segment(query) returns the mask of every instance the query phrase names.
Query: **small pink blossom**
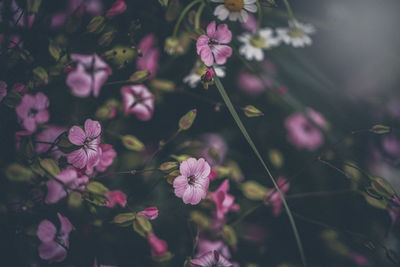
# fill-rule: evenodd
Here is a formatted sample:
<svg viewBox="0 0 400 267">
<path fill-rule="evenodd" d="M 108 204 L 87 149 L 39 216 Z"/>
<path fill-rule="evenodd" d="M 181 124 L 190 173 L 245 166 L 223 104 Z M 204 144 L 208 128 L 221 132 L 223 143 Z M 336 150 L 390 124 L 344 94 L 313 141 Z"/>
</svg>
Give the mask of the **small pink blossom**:
<svg viewBox="0 0 400 267">
<path fill-rule="evenodd" d="M 153 256 L 158 257 L 162 257 L 168 250 L 168 246 L 166 241 L 161 239 L 160 239 L 152 233 L 150 233 L 147 237 L 148 242 L 151 248 L 151 252 Z"/>
<path fill-rule="evenodd" d="M 282 201 L 276 189 L 272 189 L 272 190 L 268 196 L 267 194 L 267 198 L 269 201 L 269 203 L 272 207 L 272 212 L 274 216 L 278 216 L 281 212 L 282 206 Z M 283 195 L 288 191 L 290 187 L 290 183 L 284 178 L 283 177 L 279 177 L 276 181 L 277 185 L 278 185 L 280 190 Z"/>
<path fill-rule="evenodd" d="M 153 114 L 154 108 L 154 97 L 152 93 L 143 85 L 132 85 L 130 86 L 125 86 L 121 88 L 121 93 L 123 98 L 124 112 L 127 114 L 131 113 L 136 115 L 139 120 L 144 121 L 150 120 Z"/>
<path fill-rule="evenodd" d="M 216 251 L 214 250 L 215 251 L 210 251 L 206 253 L 200 257 L 192 260 L 190 261 L 191 265 L 191 267 L 231 267 L 234 265 L 231 263 L 224 257 Z"/>
<path fill-rule="evenodd" d="M 235 198 L 232 194 L 228 194 L 229 188 L 229 180 L 225 179 L 217 190 L 209 194 L 209 198 L 216 204 L 216 211 L 217 219 L 220 220 L 224 219 L 226 213 L 230 211 L 235 211 L 239 210 L 239 206 L 238 205 L 234 203 Z"/>
<path fill-rule="evenodd" d="M 222 65 L 226 63 L 227 58 L 232 55 L 232 48 L 226 45 L 231 41 L 232 37 L 232 33 L 228 28 L 227 24 L 220 24 L 216 30 L 216 22 L 212 21 L 207 27 L 207 35 L 201 35 L 197 40 L 196 45 L 197 49 L 197 53 L 201 58 L 205 65 L 209 67 L 214 64 L 214 58 L 217 65 Z"/>
<path fill-rule="evenodd" d="M 122 13 L 127 9 L 127 6 L 124 0 L 116 0 L 110 9 L 107 11 L 106 16 L 109 18 L 113 17 Z"/>
<path fill-rule="evenodd" d="M 35 147 L 35 151 L 39 154 L 44 153 L 48 151 L 52 145 L 49 143 L 52 143 L 56 141 L 56 140 L 62 133 L 67 131 L 67 128 L 53 125 L 46 125 L 46 126 L 40 133 L 36 135 L 35 141 L 37 142 Z M 59 155 L 63 153 L 57 149 L 56 146 L 52 146 L 54 147 L 54 152 Z"/>
<path fill-rule="evenodd" d="M 239 89 L 240 89 L 244 92 L 250 95 L 256 96 L 261 94 L 266 91 L 267 88 L 271 88 L 273 85 L 269 79 L 265 76 L 257 77 L 259 76 L 250 73 L 246 71 L 241 71 L 239 74 L 238 79 L 238 83 Z"/>
<path fill-rule="evenodd" d="M 37 124 L 46 123 L 49 119 L 49 112 L 46 110 L 49 105 L 49 101 L 46 95 L 40 92 L 35 95 L 28 94 L 24 95 L 20 104 L 16 108 L 16 112 L 22 124 L 25 129 L 31 132 L 35 132 L 37 128 Z"/>
<path fill-rule="evenodd" d="M 153 206 L 151 207 L 149 207 L 142 211 L 141 211 L 137 213 L 145 216 L 150 220 L 153 220 L 157 218 L 158 216 L 159 211 L 157 207 Z"/>
<path fill-rule="evenodd" d="M 88 55 L 76 54 L 71 54 L 71 59 L 77 63 L 77 68 L 69 73 L 66 81 L 67 85 L 71 88 L 73 94 L 78 97 L 88 97 L 92 91 L 95 97 L 99 97 L 100 90 L 103 85 L 106 81 L 109 75 L 111 75 L 112 71 L 108 64 L 101 59 L 97 54 Z"/>
<path fill-rule="evenodd" d="M 57 213 L 60 223 L 60 228 L 58 232 L 53 223 L 47 220 L 43 220 L 39 225 L 37 231 L 37 237 L 43 242 L 38 246 L 39 255 L 42 259 L 57 262 L 61 262 L 66 258 L 67 254 L 67 248 L 69 248 L 69 235 L 72 230 L 72 225 L 68 219 L 69 218 L 64 217 L 59 213 Z"/>
<path fill-rule="evenodd" d="M 148 70 L 150 73 L 149 79 L 155 76 L 159 65 L 159 59 L 160 51 L 156 46 L 156 39 L 154 34 L 148 34 L 139 42 L 138 47 L 141 50 L 142 56 L 137 58 L 137 61 L 136 66 L 138 70 Z"/>
<path fill-rule="evenodd" d="M 56 203 L 63 198 L 67 196 L 71 191 L 76 190 L 85 190 L 85 185 L 89 180 L 87 176 L 79 176 L 79 175 L 75 168 L 70 167 L 61 171 L 60 173 L 55 176 L 57 180 L 49 180 L 46 182 L 47 188 L 47 194 L 45 200 L 45 204 L 52 204 Z"/>
<path fill-rule="evenodd" d="M 207 239 L 200 237 L 198 241 L 197 248 L 197 252 L 196 257 L 200 257 L 208 252 L 213 251 L 217 251 L 223 256 L 227 259 L 231 258 L 231 254 L 227 245 L 221 240 L 211 241 Z"/>
<path fill-rule="evenodd" d="M 206 197 L 207 191 L 209 184 L 210 165 L 202 158 L 197 160 L 194 158 L 190 158 L 183 161 L 180 165 L 180 176 L 176 177 L 173 183 L 174 190 L 175 196 L 182 198 L 184 203 L 187 204 L 189 203 L 193 205 L 198 204 L 201 200 L 201 199 Z"/>
<path fill-rule="evenodd" d="M 285 121 L 285 126 L 288 132 L 288 141 L 294 145 L 298 149 L 304 148 L 310 150 L 314 150 L 321 146 L 324 142 L 324 137 L 320 129 L 315 126 L 308 119 L 305 115 L 299 112 L 296 112 L 287 117 Z M 310 119 L 317 125 L 322 128 L 326 128 L 326 122 L 322 115 L 310 108 L 307 108 L 305 112 Z"/>
<path fill-rule="evenodd" d="M 98 163 L 95 168 L 96 168 L 96 170 L 100 172 L 104 172 L 113 162 L 113 161 L 117 154 L 116 152 L 111 145 L 107 144 L 101 144 L 99 148 L 100 154 L 100 158 Z"/>
<path fill-rule="evenodd" d="M 0 81 L 0 102 L 2 101 L 7 94 L 7 83 L 3 82 L 5 81 Z"/>
<path fill-rule="evenodd" d="M 68 163 L 72 164 L 75 168 L 83 169 L 85 166 L 89 175 L 93 171 L 93 167 L 97 165 L 100 159 L 100 151 L 99 147 L 101 131 L 101 127 L 100 122 L 87 119 L 84 126 L 84 130 L 78 126 L 74 126 L 69 130 L 68 137 L 69 141 L 73 144 L 80 147 L 80 148 L 70 153 L 67 157 Z"/>
<path fill-rule="evenodd" d="M 127 201 L 126 195 L 122 192 L 118 190 L 114 190 L 112 191 L 108 191 L 105 195 L 107 199 L 105 206 L 111 208 L 116 207 L 114 206 L 118 205 L 125 208 Z"/>
</svg>

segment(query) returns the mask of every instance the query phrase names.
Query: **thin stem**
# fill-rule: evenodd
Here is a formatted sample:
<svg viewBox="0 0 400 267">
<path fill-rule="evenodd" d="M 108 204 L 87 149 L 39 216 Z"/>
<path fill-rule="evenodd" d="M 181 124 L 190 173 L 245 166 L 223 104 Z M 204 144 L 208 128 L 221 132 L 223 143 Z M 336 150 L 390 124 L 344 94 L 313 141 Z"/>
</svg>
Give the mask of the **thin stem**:
<svg viewBox="0 0 400 267">
<path fill-rule="evenodd" d="M 345 190 L 329 191 L 323 191 L 311 192 L 301 193 L 289 195 L 286 196 L 286 200 L 295 199 L 307 197 L 314 197 L 325 196 L 329 196 L 343 194 L 354 192 L 356 192 L 355 190 L 349 189 L 343 189 Z"/>
<path fill-rule="evenodd" d="M 195 0 L 186 6 L 185 8 L 181 13 L 180 17 L 178 19 L 176 24 L 175 25 L 173 32 L 173 37 L 176 37 L 180 24 L 187 12 L 196 4 L 203 1 L 204 0 Z"/>
<path fill-rule="evenodd" d="M 205 4 L 203 1 L 200 6 L 195 15 L 194 25 L 196 30 L 200 28 L 200 18 L 203 10 L 205 6 Z"/>
<path fill-rule="evenodd" d="M 284 3 L 286 7 L 288 14 L 290 18 L 290 19 L 294 20 L 295 18 L 289 3 L 288 0 L 283 0 Z"/>
<path fill-rule="evenodd" d="M 260 207 L 263 205 L 261 203 L 249 209 L 244 213 L 237 219 L 229 225 L 233 227 L 240 222 L 245 218 L 251 214 Z"/>
<path fill-rule="evenodd" d="M 263 15 L 262 8 L 259 0 L 257 0 L 256 3 L 258 15 L 258 31 L 261 27 Z"/>
</svg>

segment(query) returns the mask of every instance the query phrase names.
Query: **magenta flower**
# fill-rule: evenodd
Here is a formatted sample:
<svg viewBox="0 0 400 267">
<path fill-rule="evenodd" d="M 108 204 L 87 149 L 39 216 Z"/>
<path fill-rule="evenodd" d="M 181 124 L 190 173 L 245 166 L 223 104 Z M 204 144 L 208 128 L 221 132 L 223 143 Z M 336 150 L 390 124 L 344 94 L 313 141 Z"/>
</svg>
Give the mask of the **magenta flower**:
<svg viewBox="0 0 400 267">
<path fill-rule="evenodd" d="M 192 267 L 231 267 L 234 265 L 231 263 L 224 257 L 214 250 L 215 251 L 210 251 L 198 258 L 194 259 L 190 261 Z"/>
<path fill-rule="evenodd" d="M 228 247 L 222 240 L 212 241 L 200 237 L 198 241 L 196 258 L 200 257 L 208 252 L 212 251 L 216 251 L 218 252 L 227 259 L 231 258 L 231 254 Z"/>
<path fill-rule="evenodd" d="M 127 6 L 124 0 L 116 0 L 110 9 L 107 11 L 106 16 L 110 18 L 120 14 L 124 12 L 127 8 Z"/>
<path fill-rule="evenodd" d="M 46 125 L 46 126 L 40 133 L 36 135 L 35 141 L 37 142 L 35 148 L 36 152 L 39 154 L 44 153 L 48 151 L 52 145 L 49 143 L 53 143 L 63 132 L 67 131 L 67 128 L 62 127 L 53 125 Z M 53 146 L 53 153 L 54 151 L 56 158 L 61 155 L 64 154 L 55 147 L 57 146 Z"/>
<path fill-rule="evenodd" d="M 114 190 L 112 191 L 108 191 L 105 195 L 107 199 L 105 206 L 111 208 L 115 207 L 116 205 L 120 205 L 121 207 L 125 207 L 127 202 L 127 200 L 126 195 L 122 192 L 118 190 Z"/>
<path fill-rule="evenodd" d="M 7 83 L 3 82 L 5 81 L 0 81 L 0 102 L 2 101 L 7 94 Z"/>
<path fill-rule="evenodd" d="M 232 48 L 226 45 L 231 41 L 232 37 L 232 33 L 228 28 L 227 24 L 220 24 L 216 30 L 216 22 L 212 21 L 207 27 L 207 35 L 201 35 L 197 40 L 196 45 L 197 49 L 197 53 L 201 58 L 205 65 L 209 67 L 214 64 L 214 60 L 219 65 L 225 64 L 228 57 L 232 56 Z"/>
<path fill-rule="evenodd" d="M 85 190 L 85 185 L 89 180 L 87 176 L 80 176 L 75 168 L 70 167 L 61 171 L 58 175 L 54 176 L 57 180 L 49 180 L 46 182 L 47 188 L 47 194 L 45 200 L 45 204 L 53 204 L 65 197 L 73 190 Z"/>
<path fill-rule="evenodd" d="M 157 218 L 158 217 L 158 213 L 159 211 L 157 207 L 153 206 L 148 208 L 147 208 L 144 210 L 137 213 L 145 216 L 150 220 L 153 220 Z"/>
<path fill-rule="evenodd" d="M 100 159 L 100 151 L 99 147 L 101 130 L 101 126 L 99 122 L 87 119 L 84 126 L 84 130 L 78 126 L 74 126 L 69 130 L 68 137 L 69 141 L 73 144 L 80 147 L 80 148 L 68 154 L 67 158 L 68 162 L 78 169 L 83 169 L 85 166 L 89 175 L 93 170 L 93 168 L 97 165 Z"/>
<path fill-rule="evenodd" d="M 111 145 L 107 144 L 101 144 L 99 148 L 100 154 L 100 158 L 98 163 L 95 168 L 96 168 L 96 170 L 100 172 L 104 172 L 113 162 L 113 161 L 117 154 L 116 152 Z"/>
<path fill-rule="evenodd" d="M 150 233 L 147 237 L 148 242 L 151 248 L 151 252 L 153 256 L 158 257 L 162 257 L 168 250 L 168 246 L 166 241 L 161 239 L 160 239 L 152 233 Z"/>
<path fill-rule="evenodd" d="M 111 68 L 96 54 L 89 55 L 75 54 L 71 54 L 71 59 L 77 63 L 77 68 L 69 73 L 66 81 L 67 85 L 71 88 L 74 95 L 78 97 L 88 97 L 92 91 L 95 97 L 98 97 L 100 90 L 102 86 L 106 81 L 108 77 L 112 72 Z"/>
<path fill-rule="evenodd" d="M 234 203 L 235 198 L 234 196 L 227 193 L 229 190 L 229 180 L 225 179 L 217 190 L 209 194 L 209 198 L 216 204 L 216 211 L 217 219 L 220 220 L 224 219 L 226 213 L 230 211 L 236 211 L 240 208 L 239 207 L 238 205 Z"/>
<path fill-rule="evenodd" d="M 64 217 L 59 213 L 57 213 L 58 217 L 60 221 L 60 228 L 58 232 L 54 224 L 47 220 L 43 220 L 39 225 L 37 231 L 37 237 L 43 242 L 38 246 L 39 255 L 42 259 L 57 262 L 61 262 L 66 258 L 67 252 L 66 248 L 70 247 L 69 246 L 69 235 L 72 230 L 72 225 L 68 219 Z"/>
<path fill-rule="evenodd" d="M 35 132 L 37 128 L 37 124 L 46 123 L 49 119 L 49 112 L 46 110 L 49 105 L 49 101 L 46 95 L 40 92 L 35 95 L 28 94 L 24 95 L 20 104 L 16 108 L 16 112 L 20 121 L 22 122 L 23 127 L 27 130 L 31 132 Z"/>
<path fill-rule="evenodd" d="M 132 85 L 130 86 L 125 86 L 121 88 L 121 93 L 123 98 L 124 112 L 127 114 L 131 113 L 136 115 L 139 120 L 144 121 L 150 120 L 153 114 L 154 108 L 154 97 L 152 93 L 143 85 Z"/>
<path fill-rule="evenodd" d="M 146 70 L 150 71 L 150 75 L 149 78 L 151 78 L 155 76 L 159 65 L 159 57 L 160 53 L 159 49 L 155 46 L 156 42 L 156 39 L 154 34 L 148 34 L 142 39 L 138 45 L 138 47 L 141 51 L 142 52 L 142 56 L 137 58 L 137 61 L 136 66 L 138 70 Z"/>
<path fill-rule="evenodd" d="M 239 74 L 238 79 L 238 83 L 239 89 L 240 89 L 244 92 L 250 95 L 256 96 L 262 94 L 267 88 L 271 88 L 273 86 L 270 80 L 266 77 L 265 76 L 259 77 L 246 71 L 241 71 Z"/>
<path fill-rule="evenodd" d="M 285 121 L 285 126 L 288 132 L 288 141 L 294 145 L 298 149 L 304 148 L 310 150 L 314 150 L 321 146 L 324 142 L 324 137 L 320 129 L 315 126 L 307 119 L 305 115 L 299 112 L 296 112 L 287 117 Z M 322 128 L 327 127 L 326 122 L 322 115 L 310 108 L 306 108 L 306 113 L 311 120 L 317 125 Z"/>
<path fill-rule="evenodd" d="M 269 203 L 272 207 L 272 212 L 274 216 L 278 216 L 281 212 L 282 206 L 282 201 L 276 189 L 272 189 L 267 197 L 269 201 Z M 277 185 L 278 185 L 280 190 L 283 195 L 288 191 L 290 187 L 290 183 L 284 178 L 283 177 L 279 177 L 276 181 Z"/>
<path fill-rule="evenodd" d="M 202 198 L 205 198 L 209 184 L 209 180 L 210 168 L 209 164 L 202 158 L 197 160 L 194 158 L 190 158 L 183 161 L 180 165 L 180 176 L 176 177 L 173 183 L 174 190 L 175 196 L 182 198 L 184 203 L 187 204 L 189 203 L 193 205 L 198 204 Z"/>
</svg>

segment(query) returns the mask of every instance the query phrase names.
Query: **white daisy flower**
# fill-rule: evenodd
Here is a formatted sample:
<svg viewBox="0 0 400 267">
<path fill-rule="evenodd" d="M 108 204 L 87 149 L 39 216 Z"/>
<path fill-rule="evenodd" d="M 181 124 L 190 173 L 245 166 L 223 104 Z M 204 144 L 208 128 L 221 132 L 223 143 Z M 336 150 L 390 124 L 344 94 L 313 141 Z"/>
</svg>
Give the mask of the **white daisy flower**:
<svg viewBox="0 0 400 267">
<path fill-rule="evenodd" d="M 188 75 L 184 77 L 183 82 L 188 84 L 191 88 L 195 88 L 201 80 L 201 76 L 205 74 L 207 68 L 202 62 L 198 61 L 197 61 L 195 65 L 192 69 L 189 75 Z M 218 66 L 214 66 L 215 72 L 216 75 L 221 78 L 226 76 L 225 75 L 225 71 L 223 67 Z"/>
<path fill-rule="evenodd" d="M 310 24 L 305 24 L 301 23 L 296 20 L 293 20 L 289 21 L 289 28 L 278 28 L 277 31 L 278 37 L 285 43 L 294 47 L 305 47 L 306 45 L 310 45 L 312 44 L 312 40 L 309 36 L 309 34 L 314 34 L 315 30 L 314 26 Z"/>
<path fill-rule="evenodd" d="M 248 14 L 247 11 L 253 13 L 257 12 L 256 0 L 210 0 L 213 2 L 219 3 L 223 3 L 222 5 L 218 5 L 214 11 L 214 15 L 218 17 L 221 20 L 226 20 L 229 16 L 229 20 L 234 21 L 246 22 L 248 18 Z"/>
<path fill-rule="evenodd" d="M 244 56 L 248 61 L 254 59 L 258 61 L 263 61 L 264 57 L 263 49 L 267 50 L 279 45 L 280 39 L 273 36 L 273 30 L 269 28 L 265 28 L 260 30 L 255 34 L 245 33 L 239 36 L 238 40 L 244 44 L 239 48 L 239 53 Z"/>
</svg>

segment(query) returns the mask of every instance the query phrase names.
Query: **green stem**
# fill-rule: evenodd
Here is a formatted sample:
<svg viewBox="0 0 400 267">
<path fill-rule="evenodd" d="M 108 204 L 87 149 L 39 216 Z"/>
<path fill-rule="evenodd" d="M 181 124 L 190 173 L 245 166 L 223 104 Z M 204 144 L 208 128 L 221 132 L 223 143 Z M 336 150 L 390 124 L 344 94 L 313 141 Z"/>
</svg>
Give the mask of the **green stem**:
<svg viewBox="0 0 400 267">
<path fill-rule="evenodd" d="M 286 7 L 288 14 L 290 18 L 290 19 L 294 20 L 295 18 L 289 3 L 287 0 L 283 0 L 284 3 Z"/>
<path fill-rule="evenodd" d="M 313 192 L 301 193 L 289 195 L 286 196 L 286 200 L 295 199 L 306 197 L 312 197 L 325 196 L 329 196 L 341 194 L 344 194 L 357 191 L 350 189 L 343 189 L 345 190 L 329 191 L 321 191 Z"/>
<path fill-rule="evenodd" d="M 285 198 L 266 164 L 263 159 L 257 148 L 249 135 L 246 129 L 238 115 L 230 99 L 221 82 L 217 76 L 214 76 L 215 83 L 227 107 L 235 121 L 241 132 L 264 168 L 278 193 L 282 202 L 289 219 L 291 226 L 293 230 L 303 266 L 307 266 L 303 248 L 297 228 L 293 217 Z"/>
<path fill-rule="evenodd" d="M 263 14 L 261 6 L 259 0 L 257 0 L 256 3 L 258 15 L 258 31 L 261 27 L 262 21 L 262 16 Z"/>
<path fill-rule="evenodd" d="M 200 28 L 200 18 L 203 10 L 205 6 L 205 4 L 203 1 L 195 15 L 194 25 L 196 30 Z"/>
<path fill-rule="evenodd" d="M 177 23 L 175 25 L 173 32 L 173 37 L 176 37 L 180 24 L 187 12 L 196 4 L 203 1 L 204 0 L 196 0 L 192 2 L 185 7 L 177 21 Z"/>
</svg>

